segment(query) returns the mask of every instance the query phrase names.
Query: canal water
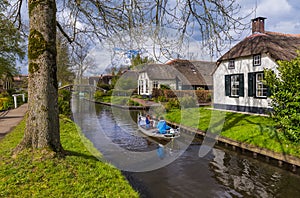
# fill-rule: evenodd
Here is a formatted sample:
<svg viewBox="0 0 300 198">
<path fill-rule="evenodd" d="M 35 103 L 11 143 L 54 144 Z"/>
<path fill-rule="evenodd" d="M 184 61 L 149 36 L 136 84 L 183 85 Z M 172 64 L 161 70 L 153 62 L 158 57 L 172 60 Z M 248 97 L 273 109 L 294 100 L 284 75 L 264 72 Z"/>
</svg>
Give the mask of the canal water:
<svg viewBox="0 0 300 198">
<path fill-rule="evenodd" d="M 201 141 L 190 141 L 189 137 L 185 137 L 181 140 L 190 143 L 182 145 L 178 142 L 175 142 L 164 145 L 159 144 L 141 135 L 136 126 L 136 121 L 139 111 L 131 111 L 85 102 L 87 101 L 73 101 L 72 106 L 73 116 L 75 121 L 81 128 L 84 135 L 93 142 L 94 146 L 103 154 L 105 159 L 121 169 L 126 177 L 134 188 L 140 193 L 141 197 L 256 197 L 300 197 L 300 176 L 289 171 L 280 168 L 263 161 L 246 156 L 234 151 L 215 145 L 206 156 L 202 157 L 198 155 L 201 144 Z"/>
</svg>

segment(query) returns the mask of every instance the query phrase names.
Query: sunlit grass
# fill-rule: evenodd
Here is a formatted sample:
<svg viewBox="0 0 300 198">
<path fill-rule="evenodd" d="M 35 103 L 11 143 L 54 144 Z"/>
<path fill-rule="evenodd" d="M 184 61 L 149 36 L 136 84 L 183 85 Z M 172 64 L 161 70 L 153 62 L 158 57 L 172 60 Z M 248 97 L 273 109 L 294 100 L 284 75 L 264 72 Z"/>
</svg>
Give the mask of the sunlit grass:
<svg viewBox="0 0 300 198">
<path fill-rule="evenodd" d="M 284 135 L 275 128 L 275 122 L 269 117 L 265 116 L 251 115 L 239 113 L 226 112 L 222 112 L 205 108 L 190 108 L 192 109 L 174 110 L 168 113 L 166 117 L 171 122 L 181 123 L 182 125 L 192 127 L 204 131 L 219 131 L 217 129 L 221 130 L 220 135 L 234 140 L 247 143 L 274 151 L 280 153 L 284 153 L 300 157 L 300 145 L 289 141 L 284 137 Z"/>
<path fill-rule="evenodd" d="M 21 153 L 14 160 L 11 156 L 12 149 L 18 144 L 22 137 L 25 125 L 24 120 L 16 127 L 14 131 L 8 134 L 4 139 L 0 141 L 0 197 L 138 197 L 138 193 L 134 191 L 120 171 L 111 165 L 92 156 L 83 143 L 74 123 L 66 118 L 61 120 L 61 141 L 64 148 L 69 154 L 65 158 L 61 158 L 45 156 L 45 151 L 38 151 L 33 154 L 29 149 Z M 88 142 L 87 138 L 83 140 Z M 99 158 L 102 155 L 98 153 Z"/>
</svg>

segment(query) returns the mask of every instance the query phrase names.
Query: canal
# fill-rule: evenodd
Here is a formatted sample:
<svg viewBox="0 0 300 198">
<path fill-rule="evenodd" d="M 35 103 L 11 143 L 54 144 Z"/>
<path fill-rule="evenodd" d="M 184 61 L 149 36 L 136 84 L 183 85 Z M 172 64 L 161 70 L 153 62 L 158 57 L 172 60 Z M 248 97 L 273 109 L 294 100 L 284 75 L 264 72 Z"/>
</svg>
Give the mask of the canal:
<svg viewBox="0 0 300 198">
<path fill-rule="evenodd" d="M 132 111 L 100 105 L 81 100 L 73 100 L 72 107 L 74 120 L 80 127 L 83 133 L 103 155 L 106 160 L 113 164 L 121 170 L 135 189 L 140 192 L 141 197 L 299 197 L 300 193 L 300 176 L 271 164 L 239 153 L 226 148 L 215 145 L 206 156 L 202 157 L 198 155 L 202 140 L 192 141 L 191 135 L 182 135 L 182 139 L 163 145 L 157 143 L 143 136 L 138 130 L 135 122 L 139 111 Z M 96 152 L 91 149 L 91 152 Z"/>
</svg>

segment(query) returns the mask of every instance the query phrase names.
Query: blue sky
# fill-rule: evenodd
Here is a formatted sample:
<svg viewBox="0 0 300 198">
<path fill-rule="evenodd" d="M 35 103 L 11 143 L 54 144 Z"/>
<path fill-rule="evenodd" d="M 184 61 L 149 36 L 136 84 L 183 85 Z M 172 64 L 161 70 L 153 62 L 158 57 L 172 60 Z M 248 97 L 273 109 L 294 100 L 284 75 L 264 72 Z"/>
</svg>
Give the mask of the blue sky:
<svg viewBox="0 0 300 198">
<path fill-rule="evenodd" d="M 265 22 L 265 30 L 270 31 L 286 33 L 300 34 L 300 4 L 299 0 L 238 0 L 238 2 L 242 7 L 241 11 L 244 13 L 249 13 L 257 4 L 257 10 L 251 15 L 251 19 L 252 18 L 260 16 L 267 18 Z"/>
<path fill-rule="evenodd" d="M 287 33 L 294 34 L 300 34 L 300 5 L 299 0 L 236 0 L 241 6 L 241 10 L 240 14 L 243 15 L 251 13 L 256 7 L 257 9 L 246 19 L 245 23 L 256 17 L 266 17 L 265 24 L 265 30 L 268 31 Z M 18 65 L 21 69 L 21 73 L 27 73 L 27 66 L 25 63 L 22 65 Z M 251 29 L 244 31 L 242 38 L 251 34 Z M 106 67 L 103 64 L 104 60 L 99 60 L 99 63 L 102 63 L 102 65 L 99 69 L 99 74 L 102 67 Z M 107 56 L 107 61 L 111 60 Z M 231 46 L 235 44 L 233 43 Z"/>
</svg>

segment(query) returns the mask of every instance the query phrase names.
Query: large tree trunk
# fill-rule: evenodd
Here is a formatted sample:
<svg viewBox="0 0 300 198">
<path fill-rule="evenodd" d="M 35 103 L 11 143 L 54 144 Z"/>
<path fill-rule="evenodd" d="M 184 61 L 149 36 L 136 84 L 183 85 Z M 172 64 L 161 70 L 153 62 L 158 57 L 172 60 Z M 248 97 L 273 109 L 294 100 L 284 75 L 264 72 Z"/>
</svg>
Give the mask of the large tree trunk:
<svg viewBox="0 0 300 198">
<path fill-rule="evenodd" d="M 15 150 L 17 152 L 25 148 L 42 149 L 49 149 L 55 152 L 63 152 L 63 150 L 60 142 L 59 123 L 57 98 L 58 98 L 58 90 L 56 73 L 57 69 L 56 60 L 56 4 L 55 0 L 43 0 L 39 1 L 33 0 L 29 0 L 28 2 L 30 25 L 30 29 L 28 49 L 29 69 L 28 92 L 28 115 L 24 137 L 22 141 Z"/>
</svg>

